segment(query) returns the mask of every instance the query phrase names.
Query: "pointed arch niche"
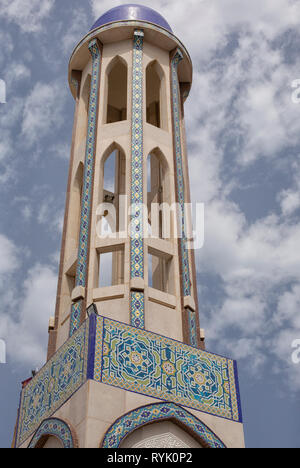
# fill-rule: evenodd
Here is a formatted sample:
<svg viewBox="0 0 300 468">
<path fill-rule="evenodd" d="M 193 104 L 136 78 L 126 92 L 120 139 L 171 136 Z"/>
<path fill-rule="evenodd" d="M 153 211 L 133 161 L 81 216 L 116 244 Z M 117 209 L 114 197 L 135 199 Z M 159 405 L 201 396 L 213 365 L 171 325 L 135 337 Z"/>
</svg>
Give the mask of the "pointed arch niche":
<svg viewBox="0 0 300 468">
<path fill-rule="evenodd" d="M 120 196 L 126 195 L 126 156 L 124 151 L 118 144 L 113 143 L 103 155 L 101 163 L 101 174 L 99 200 L 99 204 L 102 204 L 103 209 L 98 212 L 100 227 L 98 223 L 98 233 L 104 238 L 112 234 L 118 235 L 119 231 L 123 229 L 122 212 L 120 217 Z M 112 242 L 112 247 L 106 246 L 104 250 L 98 249 L 98 282 L 95 287 L 106 287 L 119 285 L 124 283 L 124 247 L 116 247 Z"/>
<path fill-rule="evenodd" d="M 147 66 L 146 73 L 146 119 L 147 123 L 167 131 L 168 129 L 167 107 L 166 88 L 166 81 L 164 72 L 162 68 L 156 60 L 154 60 Z"/>
<path fill-rule="evenodd" d="M 88 124 L 89 105 L 91 86 L 91 76 L 92 75 L 88 74 L 84 82 L 81 90 L 81 94 L 79 112 L 79 117 L 78 122 L 79 120 L 78 133 L 78 142 L 81 143 L 83 139 L 86 140 Z M 85 145 L 83 142 L 82 149 L 83 147 L 85 151 Z"/>
<path fill-rule="evenodd" d="M 195 416 L 177 404 L 167 402 L 165 403 L 158 403 L 138 408 L 121 417 L 110 427 L 106 434 L 102 443 L 102 448 L 140 448 L 151 445 L 151 438 L 154 446 L 149 448 L 159 448 L 159 439 L 164 442 L 164 449 L 168 440 L 173 445 L 180 444 L 182 448 L 188 447 L 209 448 L 226 448 L 223 442 L 203 423 Z M 159 425 L 163 422 L 169 422 L 169 425 Z M 146 428 L 149 426 L 150 430 Z"/>
<path fill-rule="evenodd" d="M 153 213 L 152 204 L 157 204 L 160 206 L 163 204 L 167 204 L 171 207 L 172 202 L 170 190 L 170 174 L 168 162 L 161 150 L 157 147 L 148 154 L 146 171 L 147 177 L 147 195 L 148 217 L 149 229 L 152 236 L 158 238 L 170 239 L 172 237 L 174 220 L 172 216 L 168 220 L 168 216 L 165 219 L 161 210 L 152 220 L 151 214 Z"/>
<path fill-rule="evenodd" d="M 171 294 L 174 294 L 174 266 L 173 257 L 165 252 L 156 250 L 151 247 L 151 239 L 171 240 L 173 236 L 174 226 L 176 219 L 176 213 L 172 208 L 172 202 L 170 190 L 170 179 L 168 162 L 159 148 L 154 148 L 147 157 L 147 195 L 148 217 L 148 283 L 149 287 Z"/>
<path fill-rule="evenodd" d="M 106 70 L 106 101 L 105 124 L 109 124 L 127 120 L 127 100 L 128 78 L 128 69 L 126 61 L 118 55 L 109 64 Z"/>
</svg>

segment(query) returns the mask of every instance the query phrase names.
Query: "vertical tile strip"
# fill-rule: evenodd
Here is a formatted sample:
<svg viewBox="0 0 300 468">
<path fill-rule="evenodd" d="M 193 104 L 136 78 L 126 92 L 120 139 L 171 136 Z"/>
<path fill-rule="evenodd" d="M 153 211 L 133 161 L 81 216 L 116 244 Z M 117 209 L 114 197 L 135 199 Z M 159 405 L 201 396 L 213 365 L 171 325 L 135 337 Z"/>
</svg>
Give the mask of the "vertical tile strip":
<svg viewBox="0 0 300 468">
<path fill-rule="evenodd" d="M 137 278 L 144 279 L 144 238 L 143 234 L 144 230 L 143 221 L 143 124 L 143 51 L 144 33 L 140 30 L 134 31 L 133 52 L 132 98 L 132 125 L 131 182 L 131 205 L 132 209 L 131 216 L 131 279 Z M 139 328 L 144 328 L 145 321 L 144 320 L 144 293 L 131 291 L 131 303 L 130 310 L 132 326 Z"/>
<path fill-rule="evenodd" d="M 92 187 L 94 170 L 96 130 L 99 94 L 100 65 L 101 63 L 101 51 L 97 39 L 93 39 L 89 44 L 89 49 L 92 56 L 92 76 L 90 97 L 89 106 L 89 112 L 86 149 L 84 179 L 83 190 L 82 194 L 81 219 L 79 241 L 77 266 L 76 277 L 76 287 L 79 286 L 86 288 L 87 280 L 87 270 L 89 242 L 90 221 L 91 209 Z M 84 301 L 81 300 L 72 304 L 70 327 L 70 337 L 78 329 L 81 323 L 81 317 Z"/>
<path fill-rule="evenodd" d="M 178 48 L 175 54 L 171 61 L 171 79 L 172 97 L 173 119 L 173 127 L 174 135 L 176 175 L 177 196 L 177 200 L 180 206 L 182 219 L 181 220 L 181 225 L 182 229 L 180 242 L 182 282 L 183 297 L 191 296 L 191 284 L 190 275 L 189 254 L 186 246 L 187 242 L 186 231 L 185 206 L 185 192 L 183 166 L 182 141 L 180 119 L 180 107 L 181 103 L 178 76 L 178 66 L 183 58 L 181 51 Z M 188 310 L 189 318 L 189 341 L 192 346 L 197 346 L 197 338 L 196 317 L 195 312 Z"/>
</svg>

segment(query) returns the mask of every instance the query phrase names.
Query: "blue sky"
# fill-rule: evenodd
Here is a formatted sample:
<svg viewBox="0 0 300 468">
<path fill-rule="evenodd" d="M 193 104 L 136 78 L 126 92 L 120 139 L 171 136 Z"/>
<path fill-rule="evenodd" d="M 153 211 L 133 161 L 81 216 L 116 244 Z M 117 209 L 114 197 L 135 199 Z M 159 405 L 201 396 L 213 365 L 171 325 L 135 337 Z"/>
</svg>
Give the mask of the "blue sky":
<svg viewBox="0 0 300 468">
<path fill-rule="evenodd" d="M 193 201 L 205 202 L 205 245 L 197 254 L 197 264 L 201 327 L 206 329 L 207 349 L 238 359 L 247 447 L 299 447 L 300 420 L 299 416 L 300 366 L 292 363 L 292 342 L 300 337 L 300 106 L 292 101 L 292 82 L 300 77 L 300 0 L 185 0 L 153 0 L 140 2 L 161 12 L 191 53 L 194 66 L 194 82 L 190 97 L 186 104 L 186 119 L 189 148 L 189 160 Z M 8 447 L 12 439 L 21 382 L 45 360 L 48 319 L 54 312 L 58 264 L 74 106 L 67 84 L 67 64 L 73 48 L 101 13 L 123 2 L 111 0 L 0 0 L 0 77 L 7 85 L 7 104 L 0 104 L 0 336 L 7 343 L 7 364 L 0 364 L 0 447 Z"/>
</svg>

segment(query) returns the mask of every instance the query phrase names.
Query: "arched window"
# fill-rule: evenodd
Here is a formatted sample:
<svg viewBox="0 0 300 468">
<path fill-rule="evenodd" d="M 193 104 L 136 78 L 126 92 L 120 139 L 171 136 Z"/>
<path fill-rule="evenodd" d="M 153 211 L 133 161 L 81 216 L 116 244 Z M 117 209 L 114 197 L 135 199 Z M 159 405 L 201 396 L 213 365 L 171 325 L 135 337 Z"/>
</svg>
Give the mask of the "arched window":
<svg viewBox="0 0 300 468">
<path fill-rule="evenodd" d="M 172 234 L 174 230 L 174 224 L 176 221 L 176 212 L 171 209 L 171 202 L 168 165 L 166 159 L 160 150 L 157 148 L 149 154 L 147 161 L 147 180 L 148 202 L 148 236 L 151 238 L 156 238 L 168 240 L 172 238 Z M 153 249 L 149 245 L 148 250 L 148 283 L 150 287 L 168 293 L 173 294 L 174 282 L 174 270 L 173 257 L 168 255 L 164 252 L 160 252 Z"/>
<path fill-rule="evenodd" d="M 71 207 L 72 212 L 71 213 L 70 220 L 72 228 L 72 239 L 74 240 L 74 244 L 76 248 L 78 247 L 80 227 L 81 213 L 82 192 L 83 188 L 84 166 L 82 162 L 80 162 L 75 176 L 73 184 L 72 203 Z"/>
<path fill-rule="evenodd" d="M 107 72 L 107 102 L 106 123 L 108 124 L 126 120 L 127 118 L 127 74 L 128 74 L 126 62 L 118 56 L 113 59 L 113 60 L 108 67 Z"/>
<path fill-rule="evenodd" d="M 173 228 L 173 219 L 165 212 L 166 216 L 164 219 L 164 213 L 162 209 L 157 209 L 162 207 L 163 204 L 171 205 L 170 189 L 168 164 L 165 157 L 157 147 L 148 155 L 147 162 L 147 189 L 149 224 L 151 227 L 151 233 L 153 237 L 169 239 L 171 236 Z"/>
<path fill-rule="evenodd" d="M 120 218 L 122 223 L 122 213 L 120 214 L 120 196 L 125 195 L 126 185 L 126 159 L 124 151 L 117 145 L 113 144 L 104 155 L 102 165 L 102 176 L 103 178 L 100 196 L 100 203 L 103 207 L 102 211 L 97 213 L 100 217 L 100 227 L 97 231 L 101 236 L 105 237 L 111 234 L 116 234 L 124 228 L 120 223 Z M 99 279 L 97 287 L 103 287 L 112 286 L 124 283 L 124 249 L 112 249 L 106 248 L 105 251 L 98 251 L 99 275 Z"/>
<path fill-rule="evenodd" d="M 47 437 L 44 444 L 42 444 L 41 448 L 46 449 L 60 449 L 64 448 L 63 445 L 63 444 L 58 438 L 53 436 L 49 436 L 48 439 Z"/>
<path fill-rule="evenodd" d="M 85 142 L 82 145 L 82 151 L 86 150 L 85 149 L 86 138 L 87 134 L 88 122 L 89 102 L 90 100 L 91 82 L 91 76 L 92 75 L 88 74 L 82 87 L 81 93 L 81 97 L 79 109 L 79 115 L 78 119 L 79 123 L 78 128 L 78 142 L 81 142 L 84 138 Z"/>
<path fill-rule="evenodd" d="M 147 67 L 146 74 L 146 119 L 148 123 L 162 129 L 167 130 L 167 120 L 166 97 L 165 76 L 163 71 L 157 61 L 155 61 L 150 63 Z"/>
</svg>

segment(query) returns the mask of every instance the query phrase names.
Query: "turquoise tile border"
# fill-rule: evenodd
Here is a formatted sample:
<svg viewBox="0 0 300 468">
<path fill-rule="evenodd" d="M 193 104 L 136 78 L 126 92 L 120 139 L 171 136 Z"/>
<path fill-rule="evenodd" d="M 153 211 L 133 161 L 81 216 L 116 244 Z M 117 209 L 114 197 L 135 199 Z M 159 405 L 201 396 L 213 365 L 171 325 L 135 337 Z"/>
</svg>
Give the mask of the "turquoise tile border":
<svg viewBox="0 0 300 468">
<path fill-rule="evenodd" d="M 71 430 L 67 424 L 61 420 L 56 418 L 51 418 L 44 421 L 43 422 L 35 434 L 28 447 L 30 449 L 35 448 L 39 441 L 44 435 L 57 437 L 63 444 L 63 448 L 67 449 L 71 449 L 75 448 L 74 442 Z"/>
<path fill-rule="evenodd" d="M 97 329 L 95 367 L 94 377 L 96 381 L 166 401 L 171 401 L 177 404 L 227 419 L 240 422 L 242 417 L 240 409 L 236 370 L 234 361 L 217 355 L 206 352 L 150 332 L 104 318 L 98 320 Z M 98 340 L 102 340 L 101 344 Z"/>
<path fill-rule="evenodd" d="M 17 440 L 17 446 L 21 445 L 39 426 L 42 421 L 48 418 L 68 400 L 83 384 L 86 380 L 87 372 L 88 352 L 89 330 L 89 321 L 86 321 L 62 347 L 57 352 L 30 382 L 22 392 L 19 416 Z"/>
<path fill-rule="evenodd" d="M 191 296 L 191 290 L 190 269 L 188 251 L 186 247 L 187 240 L 186 235 L 185 204 L 185 192 L 183 167 L 182 142 L 180 120 L 180 97 L 178 77 L 178 66 L 183 57 L 180 50 L 178 48 L 171 62 L 172 99 L 173 117 L 173 127 L 174 133 L 175 151 L 177 191 L 177 198 L 181 209 L 182 217 L 181 223 L 182 229 L 182 234 L 180 242 L 181 246 L 181 266 L 183 278 L 183 290 L 184 296 Z"/>
<path fill-rule="evenodd" d="M 89 44 L 89 49 L 92 56 L 92 76 L 90 98 L 86 150 L 84 178 L 81 207 L 81 219 L 79 239 L 78 255 L 76 275 L 76 286 L 86 287 L 87 277 L 89 238 L 91 209 L 92 197 L 92 189 L 94 170 L 96 135 L 97 115 L 98 111 L 99 93 L 100 68 L 101 64 L 101 53 L 98 40 L 94 39 Z M 85 301 L 80 301 L 72 305 L 70 324 L 70 337 L 77 330 L 80 325 L 83 305 Z"/>
<path fill-rule="evenodd" d="M 16 439 L 16 447 L 18 447 L 37 431 L 43 421 L 49 418 L 89 379 L 112 386 L 204 412 L 216 416 L 238 422 L 242 422 L 242 418 L 236 362 L 227 358 L 200 350 L 162 336 L 93 314 L 57 352 L 22 391 Z"/>
<path fill-rule="evenodd" d="M 204 445 L 210 448 L 226 448 L 223 442 L 204 424 L 200 420 L 190 413 L 176 404 L 170 403 L 159 403 L 138 408 L 121 417 L 110 427 L 105 436 L 103 442 L 102 447 L 108 449 L 114 449 L 119 448 L 125 438 L 131 433 L 141 427 L 151 423 L 168 420 L 174 421 L 186 427 L 196 435 Z"/>
<path fill-rule="evenodd" d="M 139 278 L 144 279 L 144 250 L 143 201 L 143 190 L 144 186 L 143 175 L 143 108 L 143 42 L 144 35 L 143 31 L 136 30 L 134 34 L 133 47 L 132 97 L 132 136 L 131 159 L 131 204 L 133 211 L 131 218 L 130 262 L 131 278 Z M 145 324 L 144 315 L 144 293 L 131 292 L 131 299 L 130 309 L 131 319 L 131 324 L 139 328 L 144 328 Z"/>
</svg>

